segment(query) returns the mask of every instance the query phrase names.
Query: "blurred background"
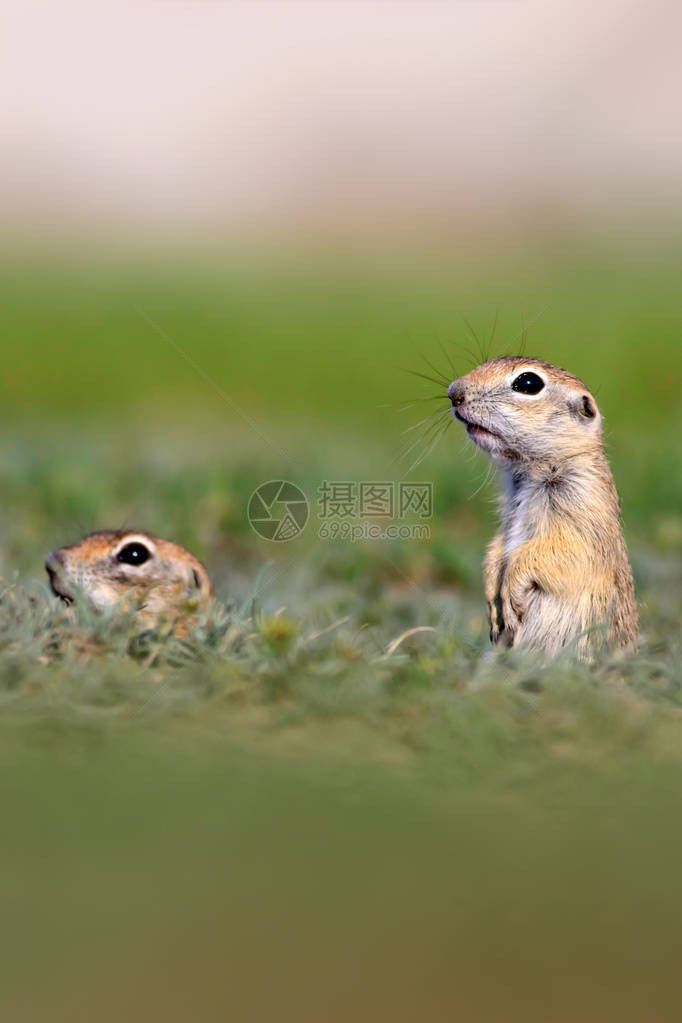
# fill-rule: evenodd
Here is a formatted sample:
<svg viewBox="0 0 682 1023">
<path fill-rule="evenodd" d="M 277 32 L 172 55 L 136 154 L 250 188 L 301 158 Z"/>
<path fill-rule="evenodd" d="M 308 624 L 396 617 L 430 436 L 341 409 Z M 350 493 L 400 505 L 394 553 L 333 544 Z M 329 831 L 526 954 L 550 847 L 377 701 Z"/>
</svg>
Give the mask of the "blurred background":
<svg viewBox="0 0 682 1023">
<path fill-rule="evenodd" d="M 10 5 L 4 17 L 2 73 L 3 134 L 0 203 L 3 218 L 0 409 L 5 443 L 35 441 L 35 456 L 49 449 L 50 487 L 65 490 L 44 517 L 37 507 L 35 536 L 5 539 L 3 567 L 41 568 L 23 556 L 41 536 L 59 544 L 83 527 L 138 520 L 152 530 L 179 529 L 208 555 L 209 538 L 136 502 L 137 484 L 124 496 L 73 493 L 81 477 L 72 444 L 101 465 L 96 486 L 106 488 L 121 457 L 105 445 L 125 447 L 131 473 L 141 450 L 153 447 L 151 472 L 164 460 L 242 452 L 247 475 L 259 456 L 280 474 L 285 455 L 309 486 L 320 476 L 405 473 L 423 448 L 401 461 L 402 431 L 420 421 L 433 386 L 406 369 L 448 380 L 488 355 L 524 350 L 568 367 L 596 392 L 605 416 L 629 529 L 643 515 L 649 530 L 678 543 L 680 390 L 679 281 L 682 142 L 675 128 L 679 77 L 676 49 L 679 12 L 634 2 L 578 3 L 491 2 L 472 3 L 83 3 Z M 441 481 L 442 511 L 477 490 L 484 460 L 464 460 L 462 437 L 452 429 L 421 470 Z M 224 487 L 211 506 L 222 522 L 210 543 L 245 525 L 243 495 L 233 508 Z M 104 432 L 88 455 L 86 442 L 100 423 Z M 476 511 L 488 529 L 486 489 Z"/>
<path fill-rule="evenodd" d="M 276 688 L 262 663 L 234 669 L 226 704 L 224 665 L 175 675 L 105 660 L 52 673 L 21 653 L 40 632 L 32 618 L 2 635 L 5 879 L 14 966 L 6 993 L 11 1019 L 117 1017 L 121 1014 L 215 1018 L 231 1003 L 239 1019 L 416 1019 L 461 1014 L 468 1019 L 642 1019 L 657 998 L 657 1018 L 672 1017 L 673 951 L 679 943 L 678 713 L 682 460 L 680 259 L 682 255 L 680 10 L 639 0 L 451 0 L 419 2 L 32 2 L 5 4 L 1 42 L 0 279 L 0 574 L 6 595 L 28 592 L 46 608 L 45 552 L 100 527 L 134 526 L 182 541 L 207 563 L 222 600 L 291 616 L 292 629 L 319 631 L 345 615 L 354 699 L 313 687 L 332 673 L 326 661 L 304 694 L 286 688 L 295 667 L 283 661 Z M 589 675 L 566 683 L 565 701 L 468 694 L 455 655 L 486 646 L 479 563 L 496 517 L 487 463 L 449 422 L 446 383 L 488 356 L 515 353 L 522 347 L 584 378 L 600 403 L 638 588 L 646 646 L 617 715 Z M 250 530 L 245 508 L 256 485 L 280 477 L 298 482 L 314 505 L 321 480 L 429 480 L 435 488 L 430 540 L 343 544 L 317 540 L 317 522 L 289 544 L 269 544 Z M 442 625 L 446 611 L 468 639 L 379 676 L 374 662 L 404 628 Z M 150 723 L 134 687 L 166 686 Z M 37 962 L 49 997 L 31 989 Z"/>
<path fill-rule="evenodd" d="M 611 220 L 670 230 L 678 216 L 682 142 L 675 128 L 679 84 L 676 39 L 678 15 L 672 10 L 609 0 L 594 11 L 588 3 L 239 3 L 47 4 L 30 2 L 8 11 L 3 46 L 3 90 L 6 115 L 3 206 L 22 230 L 127 234 L 145 240 L 186 232 L 217 238 L 281 234 L 297 241 L 306 234 L 351 242 L 385 232 L 402 235 L 404 243 L 436 235 L 453 248 L 507 224 L 506 236 L 518 239 L 523 222 L 550 237 L 556 229 L 602 228 Z"/>
</svg>

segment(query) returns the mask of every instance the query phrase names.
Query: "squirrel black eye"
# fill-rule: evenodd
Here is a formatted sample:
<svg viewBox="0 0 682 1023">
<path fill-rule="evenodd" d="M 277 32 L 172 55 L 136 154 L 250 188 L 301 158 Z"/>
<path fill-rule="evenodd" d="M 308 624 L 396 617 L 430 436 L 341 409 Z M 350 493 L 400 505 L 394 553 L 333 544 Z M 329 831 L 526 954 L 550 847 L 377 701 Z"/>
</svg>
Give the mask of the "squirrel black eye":
<svg viewBox="0 0 682 1023">
<path fill-rule="evenodd" d="M 117 561 L 127 564 L 135 566 L 143 564 L 151 557 L 151 553 L 146 546 L 138 542 L 131 542 L 122 547 L 116 556 Z"/>
<path fill-rule="evenodd" d="M 532 395 L 538 394 L 545 386 L 544 382 L 538 374 L 531 372 L 523 372 L 512 381 L 512 390 L 520 393 Z"/>
</svg>

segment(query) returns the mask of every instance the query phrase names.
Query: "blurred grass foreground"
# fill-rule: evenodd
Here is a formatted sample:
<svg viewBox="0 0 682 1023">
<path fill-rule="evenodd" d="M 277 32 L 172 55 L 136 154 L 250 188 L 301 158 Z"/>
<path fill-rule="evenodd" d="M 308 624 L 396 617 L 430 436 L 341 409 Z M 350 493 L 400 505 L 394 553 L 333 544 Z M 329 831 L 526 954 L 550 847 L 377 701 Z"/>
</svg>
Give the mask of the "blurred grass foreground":
<svg viewBox="0 0 682 1023">
<path fill-rule="evenodd" d="M 6 260 L 2 276 L 0 603 L 0 779 L 3 832 L 0 872 L 5 935 L 2 1019 L 469 1020 L 678 1019 L 677 959 L 682 933 L 680 570 L 682 550 L 679 252 L 577 252 L 568 247 L 521 261 L 511 257 L 373 265 L 218 257 L 122 265 L 111 258 L 81 264 Z M 512 653 L 489 659 L 479 565 L 496 516 L 486 464 L 452 427 L 411 476 L 401 431 L 422 419 L 420 401 L 441 386 L 403 372 L 461 374 L 482 357 L 518 349 L 525 323 L 527 352 L 563 365 L 586 380 L 602 406 L 640 603 L 644 642 L 637 657 L 578 667 L 561 657 L 550 668 Z M 189 637 L 136 636 L 133 623 L 72 619 L 48 592 L 41 565 L 47 551 L 98 527 L 144 528 L 184 543 L 205 562 L 216 584 L 222 612 Z M 399 480 L 406 475 L 433 483 L 431 537 L 419 540 L 321 540 L 313 506 L 322 480 Z M 255 486 L 289 478 L 306 492 L 314 512 L 304 532 L 289 543 L 269 544 L 250 529 L 245 510 Z M 83 657 L 83 626 L 93 633 L 99 653 Z"/>
</svg>

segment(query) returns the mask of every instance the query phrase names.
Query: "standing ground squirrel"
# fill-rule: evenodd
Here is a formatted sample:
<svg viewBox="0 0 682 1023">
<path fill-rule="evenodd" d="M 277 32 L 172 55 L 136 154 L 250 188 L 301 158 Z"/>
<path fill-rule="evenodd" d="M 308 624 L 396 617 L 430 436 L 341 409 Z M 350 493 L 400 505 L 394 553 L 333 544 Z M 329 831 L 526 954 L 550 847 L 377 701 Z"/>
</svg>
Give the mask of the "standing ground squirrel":
<svg viewBox="0 0 682 1023">
<path fill-rule="evenodd" d="M 600 648 L 629 646 L 638 638 L 638 624 L 632 577 L 622 533 L 617 492 L 603 448 L 601 416 L 593 397 L 579 378 L 543 361 L 514 356 L 491 359 L 453 382 L 448 389 L 454 416 L 466 425 L 468 436 L 498 464 L 503 478 L 500 529 L 488 547 L 483 571 L 492 643 L 554 653 L 573 641 L 578 655 L 586 658 Z"/>
<path fill-rule="evenodd" d="M 45 565 L 53 592 L 68 604 L 80 593 L 96 610 L 103 611 L 118 607 L 125 611 L 134 611 L 143 623 L 153 625 L 160 621 L 186 623 L 208 606 L 213 597 L 213 588 L 204 566 L 182 546 L 143 532 L 103 530 L 92 534 L 74 544 L 53 551 L 46 560 Z"/>
</svg>

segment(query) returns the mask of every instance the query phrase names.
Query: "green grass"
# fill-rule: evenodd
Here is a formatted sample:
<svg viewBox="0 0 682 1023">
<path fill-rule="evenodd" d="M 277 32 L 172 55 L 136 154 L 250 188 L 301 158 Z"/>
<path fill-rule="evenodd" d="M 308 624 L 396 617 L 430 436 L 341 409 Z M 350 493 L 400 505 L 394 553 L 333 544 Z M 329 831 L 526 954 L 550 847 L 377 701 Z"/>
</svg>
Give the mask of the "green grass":
<svg viewBox="0 0 682 1023">
<path fill-rule="evenodd" d="M 417 369 L 424 354 L 450 375 L 447 356 L 462 373 L 479 354 L 464 317 L 491 354 L 519 348 L 522 325 L 529 322 L 527 350 L 572 369 L 595 390 L 619 444 L 625 427 L 629 437 L 679 415 L 680 333 L 682 318 L 678 298 L 678 249 L 646 250 L 633 249 L 614 255 L 587 249 L 557 249 L 483 260 L 462 254 L 428 262 L 354 264 L 321 258 L 305 263 L 300 256 L 257 263 L 234 254 L 210 261 L 205 257 L 124 262 L 101 254 L 79 262 L 5 261 L 0 278 L 4 370 L 0 384 L 0 405 L 4 415 L 135 414 L 178 412 L 228 425 L 234 414 L 149 323 L 143 313 L 247 411 L 270 423 L 313 422 L 319 430 L 371 430 L 388 438 L 396 433 L 393 417 L 378 413 L 377 406 L 419 393 L 422 384 L 406 376 L 400 368 Z"/>
<path fill-rule="evenodd" d="M 676 959 L 680 938 L 682 679 L 679 638 L 682 531 L 677 283 L 668 257 L 591 254 L 524 261 L 376 269 L 205 263 L 74 268 L 8 263 L 3 279 L 0 475 L 0 802 L 4 835 L 0 857 L 7 952 L 1 1014 L 8 1019 L 232 1018 L 240 1019 L 608 1019 L 677 1018 Z M 488 331 L 500 305 L 496 352 L 538 310 L 548 306 L 530 330 L 528 349 L 585 376 L 602 404 L 635 574 L 644 636 L 639 655 L 578 667 L 566 656 L 547 666 L 514 653 L 490 658 L 480 585 L 480 558 L 495 521 L 494 483 L 480 487 L 487 467 L 453 428 L 413 475 L 434 482 L 434 509 L 429 540 L 354 542 L 319 540 L 315 498 L 322 479 L 400 479 L 400 431 L 418 415 L 376 407 L 433 392 L 430 384 L 402 373 L 397 366 L 427 370 L 419 355 L 444 363 L 439 336 L 457 366 L 469 367 L 462 313 Z M 67 613 L 48 593 L 42 565 L 46 551 L 98 527 L 124 525 L 147 529 L 183 542 L 203 559 L 216 583 L 220 607 L 188 638 L 140 635 L 133 622 Z M 287 544 L 269 544 L 255 536 L 245 516 L 249 495 L 259 483 L 284 475 L 303 486 L 314 511 L 304 534 Z M 138 304 L 290 457 L 285 461 L 132 307 Z"/>
</svg>

